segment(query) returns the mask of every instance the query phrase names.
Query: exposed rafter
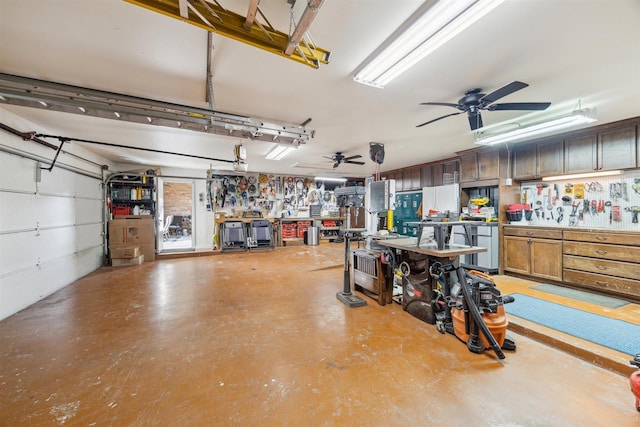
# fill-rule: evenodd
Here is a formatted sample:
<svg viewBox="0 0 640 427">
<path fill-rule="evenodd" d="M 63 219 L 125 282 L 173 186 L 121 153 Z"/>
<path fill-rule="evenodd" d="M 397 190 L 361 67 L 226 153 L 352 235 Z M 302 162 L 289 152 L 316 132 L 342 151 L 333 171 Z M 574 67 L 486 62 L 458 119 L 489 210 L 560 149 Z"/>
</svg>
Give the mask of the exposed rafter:
<svg viewBox="0 0 640 427">
<path fill-rule="evenodd" d="M 15 105 L 124 121 L 182 129 L 232 137 L 271 142 L 277 139 L 278 143 L 300 145 L 314 137 L 315 131 L 307 129 L 303 126 L 285 124 L 271 123 L 260 119 L 234 114 L 109 92 L 7 74 L 0 73 L 0 104 Z"/>
<path fill-rule="evenodd" d="M 207 30 L 296 61 L 318 69 L 321 63 L 328 64 L 330 52 L 304 40 L 303 36 L 307 31 L 323 0 L 311 0 L 298 24 L 294 33 L 290 39 L 288 34 L 274 29 L 270 24 L 264 26 L 256 19 L 256 12 L 263 16 L 258 6 L 259 1 L 252 0 L 246 17 L 223 8 L 218 1 L 202 0 L 125 0 L 125 1 L 180 20 Z"/>
</svg>

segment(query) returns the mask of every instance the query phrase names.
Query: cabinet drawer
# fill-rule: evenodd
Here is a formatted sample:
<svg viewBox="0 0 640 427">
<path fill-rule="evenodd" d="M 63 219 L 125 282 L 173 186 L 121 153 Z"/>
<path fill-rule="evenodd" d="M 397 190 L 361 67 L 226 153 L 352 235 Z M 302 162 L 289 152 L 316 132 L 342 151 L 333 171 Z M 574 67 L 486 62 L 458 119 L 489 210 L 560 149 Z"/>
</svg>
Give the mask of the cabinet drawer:
<svg viewBox="0 0 640 427">
<path fill-rule="evenodd" d="M 636 297 L 640 297 L 640 281 L 614 277 L 593 273 L 584 272 L 567 269 L 565 268 L 563 272 L 563 282 L 570 283 L 584 287 L 607 291 L 622 295 L 631 295 Z"/>
<path fill-rule="evenodd" d="M 636 264 L 624 262 L 581 257 L 569 255 L 564 255 L 563 260 L 563 267 L 565 268 L 590 272 L 613 276 L 627 278 L 636 280 L 640 280 L 640 264 Z"/>
<path fill-rule="evenodd" d="M 640 246 L 640 234 L 618 234 L 602 232 L 571 231 L 564 231 L 564 240 L 569 240 L 587 242 L 616 244 L 634 246 Z"/>
<path fill-rule="evenodd" d="M 562 239 L 562 230 L 544 229 L 540 229 L 525 227 L 509 227 L 507 226 L 503 228 L 504 235 L 510 236 L 529 237 L 534 238 L 557 239 L 559 240 Z"/>
<path fill-rule="evenodd" d="M 564 241 L 563 248 L 563 253 L 566 255 L 571 255 L 582 256 L 619 261 L 623 261 L 635 263 L 640 262 L 640 248 L 631 246 L 613 245 Z"/>
</svg>

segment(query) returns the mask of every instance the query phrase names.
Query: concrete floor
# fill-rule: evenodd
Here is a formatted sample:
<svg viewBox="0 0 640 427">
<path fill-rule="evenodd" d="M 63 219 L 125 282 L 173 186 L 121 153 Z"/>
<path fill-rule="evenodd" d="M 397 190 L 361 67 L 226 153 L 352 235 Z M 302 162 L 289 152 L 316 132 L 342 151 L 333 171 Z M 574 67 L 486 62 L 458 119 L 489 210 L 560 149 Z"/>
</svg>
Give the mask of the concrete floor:
<svg viewBox="0 0 640 427">
<path fill-rule="evenodd" d="M 626 375 L 600 367 L 512 331 L 519 348 L 500 362 L 490 350 L 481 355 L 470 353 L 465 344 L 404 312 L 398 304 L 379 306 L 369 298 L 367 307 L 347 308 L 334 295 L 343 288 L 343 245 L 326 243 L 319 246 L 284 247 L 271 251 L 157 260 L 140 266 L 101 269 L 0 323 L 0 426 L 80 425 L 85 426 L 353 426 L 639 426 L 640 421 Z M 510 281 L 520 293 L 531 282 Z"/>
</svg>

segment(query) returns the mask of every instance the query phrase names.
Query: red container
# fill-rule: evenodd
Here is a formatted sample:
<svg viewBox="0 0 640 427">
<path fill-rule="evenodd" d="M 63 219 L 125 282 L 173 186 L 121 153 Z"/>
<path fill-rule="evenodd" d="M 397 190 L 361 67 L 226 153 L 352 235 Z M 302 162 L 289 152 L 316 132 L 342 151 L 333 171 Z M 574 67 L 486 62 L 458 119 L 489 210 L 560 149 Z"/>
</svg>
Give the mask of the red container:
<svg viewBox="0 0 640 427">
<path fill-rule="evenodd" d="M 303 238 L 304 236 L 305 231 L 307 231 L 308 227 L 309 226 L 300 226 L 300 223 L 298 226 L 297 237 L 299 238 Z"/>
<path fill-rule="evenodd" d="M 282 230 L 282 234 L 281 232 L 282 238 L 288 239 L 286 238 L 296 238 L 296 231 L 294 230 L 291 231 L 287 230 Z"/>
<path fill-rule="evenodd" d="M 636 408 L 640 413 L 640 371 L 637 371 L 632 374 L 630 378 L 630 383 L 632 392 L 634 395 L 636 399 Z"/>
<path fill-rule="evenodd" d="M 114 206 L 112 209 L 112 213 L 114 216 L 119 215 L 130 215 L 131 213 L 131 208 L 127 206 Z"/>
<path fill-rule="evenodd" d="M 528 204 L 509 204 L 507 210 L 510 211 L 518 211 L 523 210 L 523 209 L 527 211 L 531 209 L 530 205 Z"/>
</svg>

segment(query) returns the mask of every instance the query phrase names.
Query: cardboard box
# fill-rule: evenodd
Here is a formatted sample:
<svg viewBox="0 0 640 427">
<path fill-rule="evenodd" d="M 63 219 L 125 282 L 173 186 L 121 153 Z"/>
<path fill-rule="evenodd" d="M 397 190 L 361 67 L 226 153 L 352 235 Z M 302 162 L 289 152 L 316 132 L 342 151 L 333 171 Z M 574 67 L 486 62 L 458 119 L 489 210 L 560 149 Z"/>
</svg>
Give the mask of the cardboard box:
<svg viewBox="0 0 640 427">
<path fill-rule="evenodd" d="M 110 260 L 113 267 L 119 267 L 126 266 L 139 265 L 143 263 L 144 261 L 144 255 L 141 254 L 136 257 L 132 258 L 128 258 L 114 259 Z"/>
<path fill-rule="evenodd" d="M 140 255 L 140 246 L 124 246 L 122 247 L 110 247 L 110 257 L 113 259 L 134 258 Z"/>
<path fill-rule="evenodd" d="M 150 262 L 155 260 L 155 242 L 153 243 L 140 244 L 136 246 L 139 247 L 139 254 L 144 255 L 144 262 Z M 132 247 L 129 245 L 111 245 L 110 243 L 109 248 L 111 254 L 115 250 Z"/>
<path fill-rule="evenodd" d="M 116 219 L 109 221 L 108 227 L 109 237 L 109 247 L 113 246 L 117 247 L 138 245 L 154 243 L 155 239 L 155 230 L 153 218 L 149 216 L 137 216 L 133 217 L 127 217 L 127 219 Z"/>
</svg>

